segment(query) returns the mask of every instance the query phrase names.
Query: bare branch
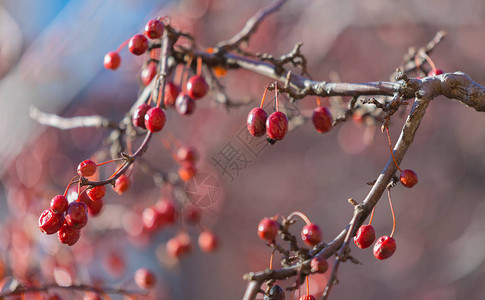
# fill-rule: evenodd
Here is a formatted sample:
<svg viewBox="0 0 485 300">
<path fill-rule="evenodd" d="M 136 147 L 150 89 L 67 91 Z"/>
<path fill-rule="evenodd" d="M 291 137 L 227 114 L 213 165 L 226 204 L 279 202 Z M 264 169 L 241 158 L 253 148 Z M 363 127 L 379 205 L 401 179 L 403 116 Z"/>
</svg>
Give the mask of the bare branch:
<svg viewBox="0 0 485 300">
<path fill-rule="evenodd" d="M 116 124 L 103 117 L 95 115 L 91 116 L 82 116 L 67 118 L 62 117 L 52 114 L 44 113 L 32 105 L 29 110 L 30 117 L 35 120 L 41 124 L 65 130 L 84 127 L 107 128 L 119 128 Z"/>
</svg>

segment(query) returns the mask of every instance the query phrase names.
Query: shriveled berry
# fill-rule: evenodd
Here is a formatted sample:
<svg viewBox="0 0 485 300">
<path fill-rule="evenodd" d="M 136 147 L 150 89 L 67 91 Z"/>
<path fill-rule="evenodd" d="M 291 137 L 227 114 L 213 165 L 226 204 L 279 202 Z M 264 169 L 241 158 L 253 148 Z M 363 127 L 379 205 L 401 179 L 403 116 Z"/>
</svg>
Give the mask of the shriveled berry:
<svg viewBox="0 0 485 300">
<path fill-rule="evenodd" d="M 161 21 L 157 19 L 153 19 L 153 20 L 148 21 L 145 27 L 145 34 L 148 38 L 152 39 L 156 39 L 161 37 L 163 35 L 164 29 L 164 25 Z"/>
<path fill-rule="evenodd" d="M 201 218 L 201 214 L 200 209 L 194 206 L 188 206 L 184 208 L 183 213 L 184 218 L 185 222 L 191 225 L 195 225 L 198 224 Z"/>
<path fill-rule="evenodd" d="M 376 242 L 373 249 L 373 253 L 374 255 L 377 259 L 382 260 L 386 259 L 392 256 L 396 250 L 396 243 L 394 239 L 394 238 L 387 236 L 381 236 Z"/>
<path fill-rule="evenodd" d="M 67 199 L 67 198 L 62 195 L 58 195 L 53 198 L 52 199 L 50 203 L 50 208 L 53 213 L 58 214 L 62 214 L 67 210 L 69 203 Z"/>
<path fill-rule="evenodd" d="M 187 182 L 194 177 L 197 173 L 197 169 L 195 166 L 195 164 L 187 163 L 183 165 L 178 169 L 178 174 L 181 180 L 182 180 L 185 182 Z"/>
<path fill-rule="evenodd" d="M 183 93 L 179 93 L 178 97 L 176 99 L 175 106 L 177 111 L 182 115 L 190 115 L 195 111 L 196 105 L 195 100 Z"/>
<path fill-rule="evenodd" d="M 53 234 L 59 230 L 62 226 L 64 222 L 64 216 L 61 214 L 57 214 L 53 213 L 50 209 L 46 209 L 41 215 L 39 219 L 39 229 L 44 233 L 49 234 Z"/>
<path fill-rule="evenodd" d="M 178 213 L 173 201 L 167 199 L 158 200 L 155 206 L 156 209 L 159 214 L 162 225 L 175 223 Z"/>
<path fill-rule="evenodd" d="M 132 120 L 132 122 L 135 127 L 139 127 L 145 129 L 146 129 L 145 122 L 145 116 L 148 110 L 152 108 L 151 106 L 145 103 L 142 103 L 135 111 Z"/>
<path fill-rule="evenodd" d="M 149 46 L 149 43 L 147 39 L 144 35 L 136 34 L 130 40 L 128 45 L 129 51 L 133 54 L 138 56 L 144 54 L 147 50 Z"/>
<path fill-rule="evenodd" d="M 102 209 L 103 207 L 103 199 L 101 198 L 95 201 L 91 200 L 87 193 L 82 193 L 79 197 L 77 201 L 79 202 L 83 202 L 87 206 L 88 210 L 88 214 L 93 217 L 98 215 Z"/>
<path fill-rule="evenodd" d="M 165 114 L 162 109 L 157 107 L 153 107 L 146 112 L 145 117 L 145 127 L 151 132 L 157 132 L 162 130 L 164 126 L 166 121 L 166 117 Z"/>
<path fill-rule="evenodd" d="M 156 283 L 156 278 L 154 274 L 154 273 L 147 269 L 143 268 L 136 270 L 134 278 L 135 282 L 138 286 L 139 287 L 143 289 L 150 289 L 154 287 Z"/>
<path fill-rule="evenodd" d="M 61 243 L 66 244 L 70 246 L 74 245 L 79 239 L 80 237 L 80 229 L 74 227 L 69 225 L 66 221 L 59 230 L 58 233 L 58 238 Z"/>
<path fill-rule="evenodd" d="M 115 70 L 120 66 L 121 60 L 120 56 L 119 56 L 118 52 L 109 52 L 105 55 L 104 60 L 104 66 L 106 69 Z"/>
<path fill-rule="evenodd" d="M 375 231 L 372 225 L 362 225 L 358 230 L 355 237 L 354 238 L 354 242 L 360 249 L 364 249 L 370 247 L 375 240 Z"/>
<path fill-rule="evenodd" d="M 444 73 L 443 70 L 439 69 L 433 69 L 429 71 L 428 75 L 429 77 L 434 76 L 440 75 Z"/>
<path fill-rule="evenodd" d="M 400 181 L 402 185 L 408 188 L 411 188 L 418 183 L 418 177 L 416 173 L 412 170 L 408 169 L 404 170 L 400 173 Z"/>
<path fill-rule="evenodd" d="M 213 232 L 209 231 L 205 230 L 207 231 L 204 231 L 199 234 L 198 243 L 200 249 L 205 252 L 213 252 L 218 246 L 218 241 L 217 237 Z"/>
<path fill-rule="evenodd" d="M 304 242 L 309 246 L 314 246 L 321 242 L 322 238 L 322 234 L 321 230 L 319 226 L 313 223 L 311 223 L 304 226 L 301 232 L 301 237 Z"/>
<path fill-rule="evenodd" d="M 267 113 L 261 108 L 257 107 L 251 110 L 248 115 L 247 122 L 247 127 L 250 134 L 256 137 L 258 137 L 263 136 L 266 132 L 266 122 L 268 117 Z"/>
<path fill-rule="evenodd" d="M 72 202 L 71 204 L 70 202 L 65 218 L 67 223 L 71 226 L 78 229 L 82 228 L 87 224 L 88 216 L 88 209 L 86 204 L 82 202 Z"/>
<path fill-rule="evenodd" d="M 196 162 L 198 158 L 197 150 L 196 149 L 192 147 L 182 146 L 177 149 L 176 154 L 176 158 L 179 163 L 190 163 L 192 164 Z"/>
<path fill-rule="evenodd" d="M 83 161 L 78 165 L 77 171 L 80 176 L 88 177 L 94 175 L 96 171 L 97 167 L 95 162 L 91 160 L 88 159 Z"/>
<path fill-rule="evenodd" d="M 171 107 L 175 106 L 176 100 L 180 92 L 180 90 L 177 85 L 176 85 L 172 82 L 168 81 L 170 82 L 166 82 L 165 88 L 164 101 L 165 106 L 170 107 Z"/>
<path fill-rule="evenodd" d="M 129 188 L 131 184 L 131 182 L 129 178 L 124 174 L 122 174 L 115 182 L 115 187 L 113 187 L 113 190 L 120 195 L 121 195 L 126 192 Z"/>
<path fill-rule="evenodd" d="M 197 75 L 190 78 L 187 83 L 187 92 L 188 96 L 195 100 L 197 100 L 203 97 L 208 93 L 209 87 L 203 76 Z"/>
<path fill-rule="evenodd" d="M 273 285 L 268 293 L 264 295 L 264 300 L 285 300 L 286 298 L 284 290 L 278 285 Z"/>
<path fill-rule="evenodd" d="M 86 192 L 87 196 L 93 201 L 96 201 L 104 197 L 106 189 L 104 185 L 100 185 L 102 186 L 96 186 L 90 189 Z"/>
<path fill-rule="evenodd" d="M 167 253 L 171 256 L 175 258 L 180 258 L 190 252 L 192 247 L 189 235 L 185 233 L 179 233 L 174 237 L 168 240 L 166 247 Z"/>
<path fill-rule="evenodd" d="M 319 106 L 321 107 L 319 107 L 315 108 L 315 109 L 312 116 L 312 121 L 315 128 L 319 133 L 325 133 L 331 130 L 332 128 L 332 116 L 328 108 Z"/>
<path fill-rule="evenodd" d="M 143 84 L 145 86 L 149 85 L 157 73 L 158 64 L 156 62 L 152 61 L 150 61 L 147 65 L 141 72 L 140 77 Z"/>
<path fill-rule="evenodd" d="M 325 273 L 328 269 L 328 263 L 326 259 L 320 256 L 316 256 L 318 257 L 314 257 L 311 261 L 311 271 L 315 273 Z"/>
<path fill-rule="evenodd" d="M 268 119 L 266 121 L 266 132 L 269 137 L 270 138 L 276 140 L 282 140 L 286 134 L 288 130 L 288 120 L 285 114 L 281 112 L 277 111 L 269 115 Z"/>
<path fill-rule="evenodd" d="M 316 298 L 312 295 L 305 295 L 299 298 L 301 299 L 298 300 L 316 300 Z"/>
<path fill-rule="evenodd" d="M 259 224 L 258 227 L 258 235 L 260 239 L 265 240 L 271 242 L 273 242 L 275 239 L 279 229 L 279 226 L 277 222 L 270 218 L 265 217 L 267 218 L 262 219 Z"/>
</svg>

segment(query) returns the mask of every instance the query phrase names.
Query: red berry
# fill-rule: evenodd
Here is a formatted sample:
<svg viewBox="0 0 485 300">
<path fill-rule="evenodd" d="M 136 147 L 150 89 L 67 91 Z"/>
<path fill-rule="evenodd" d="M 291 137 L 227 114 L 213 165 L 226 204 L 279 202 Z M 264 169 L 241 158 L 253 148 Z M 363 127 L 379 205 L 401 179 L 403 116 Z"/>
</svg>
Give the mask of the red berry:
<svg viewBox="0 0 485 300">
<path fill-rule="evenodd" d="M 57 195 L 51 200 L 50 204 L 50 208 L 53 213 L 58 214 L 62 214 L 67 210 L 69 203 L 67 199 L 67 198 L 62 195 Z"/>
<path fill-rule="evenodd" d="M 445 73 L 440 69 L 433 69 L 429 71 L 428 76 L 435 76 Z"/>
<path fill-rule="evenodd" d="M 121 62 L 121 59 L 118 53 L 119 52 L 110 52 L 106 54 L 104 58 L 104 66 L 106 69 L 115 70 L 118 68 Z"/>
<path fill-rule="evenodd" d="M 115 182 L 115 187 L 113 187 L 113 190 L 120 195 L 121 195 L 126 192 L 129 188 L 131 184 L 131 182 L 129 178 L 126 175 L 122 174 Z"/>
<path fill-rule="evenodd" d="M 269 218 L 265 217 L 267 218 L 262 219 L 259 224 L 258 227 L 258 235 L 260 239 L 265 240 L 271 242 L 273 242 L 275 239 L 279 229 L 279 224 L 275 221 L 273 219 Z"/>
<path fill-rule="evenodd" d="M 183 146 L 178 148 L 176 154 L 176 158 L 179 163 L 188 163 L 192 164 L 196 162 L 198 158 L 198 156 L 197 151 L 192 147 L 185 147 Z"/>
<path fill-rule="evenodd" d="M 180 91 L 177 85 L 176 85 L 172 82 L 166 82 L 165 88 L 164 101 L 165 106 L 170 107 L 176 106 L 175 105 L 176 101 L 178 94 L 179 96 Z"/>
<path fill-rule="evenodd" d="M 87 291 L 84 295 L 84 296 L 83 300 L 103 300 L 99 294 L 95 292 L 89 291 Z"/>
<path fill-rule="evenodd" d="M 83 193 L 78 201 L 82 202 L 87 205 L 89 215 L 94 217 L 95 216 L 99 215 L 103 207 L 104 203 L 102 198 L 95 200 L 97 201 L 92 201 L 88 196 Z"/>
<path fill-rule="evenodd" d="M 314 257 L 311 261 L 311 272 L 318 273 L 325 273 L 328 269 L 328 263 L 326 259 L 320 256 L 316 256 L 318 257 Z"/>
<path fill-rule="evenodd" d="M 171 256 L 175 258 L 179 258 L 187 254 L 191 251 L 191 244 L 190 237 L 185 233 L 181 233 L 172 238 L 167 242 L 166 247 L 167 253 Z"/>
<path fill-rule="evenodd" d="M 387 236 L 381 236 L 376 242 L 373 249 L 373 253 L 374 255 L 377 259 L 382 260 L 386 259 L 392 256 L 396 250 L 396 243 L 394 239 L 394 238 Z"/>
<path fill-rule="evenodd" d="M 302 296 L 299 300 L 316 300 L 316 298 L 312 295 L 306 295 Z"/>
<path fill-rule="evenodd" d="M 256 137 L 258 137 L 263 136 L 266 132 L 266 122 L 268 117 L 267 113 L 261 108 L 257 107 L 251 110 L 248 115 L 247 122 L 247 127 L 250 134 Z"/>
<path fill-rule="evenodd" d="M 314 246 L 321 242 L 322 238 L 322 234 L 321 230 L 318 225 L 314 224 L 315 223 L 311 223 L 304 226 L 301 232 L 301 237 L 304 242 L 309 246 Z"/>
<path fill-rule="evenodd" d="M 162 225 L 175 223 L 177 216 L 177 210 L 175 206 L 171 200 L 162 199 L 164 200 L 158 200 L 155 206 L 156 209 L 159 214 Z"/>
<path fill-rule="evenodd" d="M 70 246 L 74 245 L 79 239 L 80 237 L 80 229 L 73 227 L 66 223 L 64 223 L 58 232 L 58 238 L 61 243 L 66 244 Z"/>
<path fill-rule="evenodd" d="M 65 218 L 67 223 L 71 226 L 78 229 L 82 228 L 87 224 L 88 216 L 88 209 L 86 204 L 82 202 L 72 202 L 71 204 L 70 202 Z"/>
<path fill-rule="evenodd" d="M 152 61 L 150 61 L 146 67 L 141 71 L 141 75 L 140 75 L 142 83 L 145 86 L 149 85 L 157 73 L 158 64 L 156 62 Z"/>
<path fill-rule="evenodd" d="M 153 107 L 146 112 L 145 117 L 145 125 L 147 129 L 151 132 L 158 132 L 162 130 L 164 126 L 166 121 L 166 117 L 165 114 L 162 109 L 157 107 Z"/>
<path fill-rule="evenodd" d="M 277 285 L 273 285 L 270 289 L 269 293 L 264 295 L 264 300 L 284 300 L 287 298 L 285 298 L 286 296 L 284 291 L 281 287 Z"/>
<path fill-rule="evenodd" d="M 201 232 L 198 239 L 198 243 L 201 250 L 205 252 L 213 252 L 218 246 L 218 241 L 217 237 L 213 232 L 209 231 L 205 231 Z"/>
<path fill-rule="evenodd" d="M 403 170 L 400 174 L 400 181 L 404 187 L 411 188 L 418 183 L 418 179 L 417 174 L 413 171 L 409 169 L 405 169 L 407 170 Z"/>
<path fill-rule="evenodd" d="M 315 128 L 319 133 L 325 133 L 331 130 L 332 128 L 332 116 L 328 108 L 319 106 L 321 107 L 319 107 L 315 108 L 315 109 L 312 116 L 312 121 Z"/>
<path fill-rule="evenodd" d="M 281 112 L 277 111 L 269 115 L 268 119 L 266 121 L 266 130 L 267 134 L 271 139 L 278 140 L 282 140 L 286 134 L 288 130 L 288 120 L 285 114 Z"/>
<path fill-rule="evenodd" d="M 164 25 L 161 21 L 157 19 L 153 19 L 148 22 L 145 27 L 145 34 L 148 38 L 152 39 L 156 39 L 161 37 L 163 35 L 164 29 Z"/>
<path fill-rule="evenodd" d="M 183 93 L 179 93 L 179 94 L 176 99 L 175 106 L 177 111 L 182 115 L 188 115 L 192 114 L 195 110 L 196 106 L 195 100 Z"/>
<path fill-rule="evenodd" d="M 39 219 L 39 229 L 44 233 L 48 234 L 52 234 L 58 231 L 62 226 L 64 222 L 64 216 L 61 214 L 57 214 L 53 213 L 50 209 L 46 209 L 41 215 Z"/>
<path fill-rule="evenodd" d="M 156 277 L 150 270 L 142 268 L 136 271 L 134 276 L 135 282 L 140 288 L 145 289 L 150 289 L 154 287 L 156 283 Z"/>
<path fill-rule="evenodd" d="M 146 230 L 151 232 L 156 230 L 160 228 L 162 224 L 161 218 L 159 213 L 157 209 L 153 206 L 152 207 L 148 207 L 143 210 L 142 215 L 142 219 L 144 227 Z"/>
<path fill-rule="evenodd" d="M 106 189 L 104 185 L 100 185 L 102 186 L 96 186 L 90 189 L 86 192 L 87 196 L 93 201 L 96 201 L 104 197 Z"/>
<path fill-rule="evenodd" d="M 136 34 L 130 40 L 128 45 L 129 51 L 133 54 L 138 56 L 144 54 L 147 50 L 149 46 L 149 43 L 147 39 L 144 35 Z"/>
<path fill-rule="evenodd" d="M 201 214 L 200 209 L 194 206 L 188 206 L 184 208 L 183 213 L 185 222 L 191 225 L 195 225 L 198 224 L 201 218 Z"/>
<path fill-rule="evenodd" d="M 364 249 L 370 247 L 375 240 L 375 231 L 372 225 L 362 225 L 358 230 L 356 235 L 354 238 L 354 242 L 360 249 Z"/>
<path fill-rule="evenodd" d="M 197 100 L 203 97 L 208 93 L 209 87 L 204 78 L 204 77 L 198 75 L 190 78 L 187 83 L 187 92 L 188 96 L 195 100 Z"/>
<path fill-rule="evenodd" d="M 95 162 L 91 160 L 88 159 L 81 162 L 78 166 L 77 171 L 80 176 L 87 177 L 94 175 L 96 171 L 97 167 Z"/>
<path fill-rule="evenodd" d="M 145 129 L 146 129 L 145 122 L 145 116 L 148 110 L 152 108 L 151 106 L 145 103 L 142 103 L 135 111 L 132 120 L 132 122 L 135 127 L 139 127 Z"/>
<path fill-rule="evenodd" d="M 178 174 L 181 180 L 185 181 L 183 182 L 187 182 L 191 179 L 197 174 L 197 169 L 194 164 L 188 163 L 186 163 L 178 169 Z"/>
</svg>

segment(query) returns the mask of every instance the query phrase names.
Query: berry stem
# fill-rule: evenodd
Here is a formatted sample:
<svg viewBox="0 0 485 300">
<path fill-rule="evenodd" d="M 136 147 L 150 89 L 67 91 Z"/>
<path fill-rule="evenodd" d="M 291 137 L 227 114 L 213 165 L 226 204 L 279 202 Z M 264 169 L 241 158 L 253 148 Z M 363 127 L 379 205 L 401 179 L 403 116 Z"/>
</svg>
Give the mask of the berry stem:
<svg viewBox="0 0 485 300">
<path fill-rule="evenodd" d="M 304 220 L 307 225 L 311 224 L 311 223 L 308 217 L 304 214 L 298 211 L 295 211 L 293 212 L 289 215 L 287 219 L 291 219 L 294 215 L 298 216 L 302 219 Z"/>
<path fill-rule="evenodd" d="M 316 102 L 318 107 L 320 107 L 321 106 L 321 102 L 319 97 L 316 97 Z"/>
<path fill-rule="evenodd" d="M 128 44 L 131 38 L 129 39 L 128 39 L 120 45 L 118 49 L 115 51 L 118 53 Z"/>
<path fill-rule="evenodd" d="M 273 266 L 273 262 L 274 254 L 276 250 L 273 250 L 272 254 L 271 252 L 270 260 L 269 269 L 272 270 Z"/>
<path fill-rule="evenodd" d="M 199 55 L 199 57 L 197 57 L 197 75 L 199 76 L 201 75 L 202 67 L 202 59 Z"/>
<path fill-rule="evenodd" d="M 159 91 L 158 96 L 157 103 L 156 107 L 159 108 L 161 104 L 162 94 L 163 91 L 161 86 L 159 86 Z M 159 76 L 157 75 L 158 78 L 156 79 L 159 80 Z"/>
<path fill-rule="evenodd" d="M 430 57 L 425 53 L 424 52 L 424 56 L 426 60 L 430 65 L 432 69 L 432 70 L 436 70 L 436 67 L 434 63 Z"/>
<path fill-rule="evenodd" d="M 128 161 L 124 161 L 117 169 L 108 179 L 109 180 L 111 179 L 118 174 L 119 171 L 124 167 L 127 162 Z"/>
<path fill-rule="evenodd" d="M 186 84 L 188 77 L 188 71 L 192 63 L 193 58 L 194 57 L 190 56 L 185 66 L 184 71 L 183 80 L 182 82 L 183 92 L 186 93 Z"/>
<path fill-rule="evenodd" d="M 125 158 L 116 158 L 118 159 L 114 159 L 100 163 L 96 165 L 97 167 L 110 163 L 118 161 L 125 160 Z"/>
<path fill-rule="evenodd" d="M 276 107 L 276 111 L 279 111 L 279 107 L 278 94 L 278 86 L 277 82 L 274 83 L 275 87 L 275 95 Z"/>
<path fill-rule="evenodd" d="M 269 86 L 268 84 L 265 88 L 262 99 L 260 106 L 261 110 L 263 108 L 265 100 L 266 94 Z"/>
<path fill-rule="evenodd" d="M 371 225 L 373 220 L 374 215 L 375 207 L 373 207 L 371 215 L 369 222 L 368 226 L 369 225 Z"/>
<path fill-rule="evenodd" d="M 390 188 L 388 188 L 388 197 L 391 210 L 393 221 L 393 227 L 390 236 L 392 238 L 394 234 L 396 225 L 396 221 L 393 207 L 391 199 L 391 195 Z"/>
<path fill-rule="evenodd" d="M 79 178 L 77 177 L 79 176 L 74 176 L 70 181 L 67 186 L 63 195 L 65 198 L 70 187 L 74 182 L 75 184 L 75 179 Z M 78 181 L 79 183 L 79 180 Z"/>
<path fill-rule="evenodd" d="M 181 84 L 182 78 L 184 72 L 182 71 L 184 70 L 183 66 L 178 65 L 175 70 L 174 79 L 174 84 L 178 86 L 182 85 Z"/>
<path fill-rule="evenodd" d="M 391 154 L 391 155 L 396 166 L 401 173 L 402 171 L 402 170 L 397 163 L 394 156 L 392 147 L 390 135 L 388 127 L 386 127 L 387 136 L 388 138 L 388 142 Z"/>
<path fill-rule="evenodd" d="M 306 277 L 306 281 L 307 295 L 311 294 L 310 293 L 309 290 L 309 280 L 307 275 Z"/>
</svg>

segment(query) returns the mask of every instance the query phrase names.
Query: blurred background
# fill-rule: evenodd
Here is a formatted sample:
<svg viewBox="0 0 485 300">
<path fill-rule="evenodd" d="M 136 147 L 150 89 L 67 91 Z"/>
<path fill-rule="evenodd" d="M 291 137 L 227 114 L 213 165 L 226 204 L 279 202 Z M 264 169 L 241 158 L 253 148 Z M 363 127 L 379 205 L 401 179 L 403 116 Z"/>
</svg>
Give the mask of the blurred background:
<svg viewBox="0 0 485 300">
<path fill-rule="evenodd" d="M 0 159 L 0 236 L 0 277 L 13 276 L 25 284 L 57 283 L 63 285 L 74 283 L 135 286 L 132 279 L 136 268 L 149 267 L 157 274 L 158 284 L 149 296 L 155 299 L 241 299 L 246 287 L 242 274 L 267 269 L 271 251 L 256 235 L 257 224 L 264 217 L 301 211 L 324 230 L 324 241 L 329 241 L 345 227 L 353 214 L 347 199 L 351 197 L 361 202 L 370 189 L 365 183 L 375 179 L 387 162 L 389 153 L 386 136 L 379 131 L 380 124 L 349 121 L 322 135 L 306 124 L 289 133 L 283 141 L 269 147 L 259 139 L 256 147 L 245 141 L 245 121 L 250 108 L 258 105 L 268 79 L 245 71 L 231 71 L 221 79 L 233 100 L 253 99 L 250 105 L 227 110 L 206 96 L 189 119 L 169 110 L 162 138 L 173 134 L 182 144 L 195 146 L 200 154 L 199 172 L 213 176 L 218 195 L 203 206 L 202 227 L 212 229 L 219 237 L 220 247 L 215 253 L 205 254 L 196 247 L 197 227 L 186 228 L 194 243 L 193 252 L 179 260 L 170 259 L 165 252 L 166 241 L 180 231 L 180 226 L 173 226 L 151 236 L 141 231 L 141 211 L 163 197 L 171 196 L 169 189 L 155 185 L 151 177 L 135 166 L 132 173 L 133 187 L 121 197 L 108 189 L 103 210 L 99 216 L 90 220 L 79 242 L 72 247 L 61 245 L 55 236 L 43 235 L 37 227 L 38 217 L 53 196 L 63 192 L 79 162 L 106 148 L 102 143 L 109 134 L 108 130 L 88 128 L 62 131 L 37 124 L 29 118 L 29 106 L 66 117 L 97 114 L 114 121 L 120 120 L 135 101 L 140 90 L 139 77 L 144 58 L 132 56 L 126 49 L 121 51 L 122 65 L 116 72 L 103 69 L 103 56 L 143 29 L 150 18 L 168 15 L 173 26 L 192 33 L 202 50 L 238 32 L 250 16 L 272 1 L 198 0 L 169 1 L 95 0 L 0 1 Z M 352 253 L 362 264 L 345 263 L 340 267 L 339 283 L 332 292 L 332 299 L 485 299 L 485 205 L 484 186 L 485 116 L 455 101 L 440 97 L 432 102 L 402 166 L 415 170 L 420 183 L 410 190 L 399 186 L 391 191 L 397 219 L 396 234 L 397 250 L 393 257 L 385 261 L 375 260 L 370 249 L 362 250 L 352 246 Z M 449 34 L 430 56 L 444 72 L 464 71 L 480 84 L 485 84 L 485 2 L 480 0 L 323 1 L 293 0 L 263 22 L 248 46 L 251 51 L 279 55 L 289 52 L 297 42 L 303 42 L 310 73 L 317 80 L 352 82 L 387 81 L 409 47 L 422 47 L 441 29 Z M 158 170 L 171 171 L 178 168 L 157 138 L 153 140 L 144 158 Z M 377 205 L 374 223 L 378 236 L 389 234 L 393 225 L 386 198 Z M 247 159 L 236 169 L 223 169 L 215 163 L 231 147 Z M 315 108 L 315 98 L 308 97 L 294 105 L 286 103 L 287 109 L 304 114 Z M 329 274 L 310 276 L 310 290 L 320 296 Z M 405 113 L 393 116 L 390 136 L 396 140 L 405 118 Z M 73 294 L 58 291 L 61 296 L 71 299 Z M 293 228 L 298 235 L 300 223 Z"/>
</svg>

